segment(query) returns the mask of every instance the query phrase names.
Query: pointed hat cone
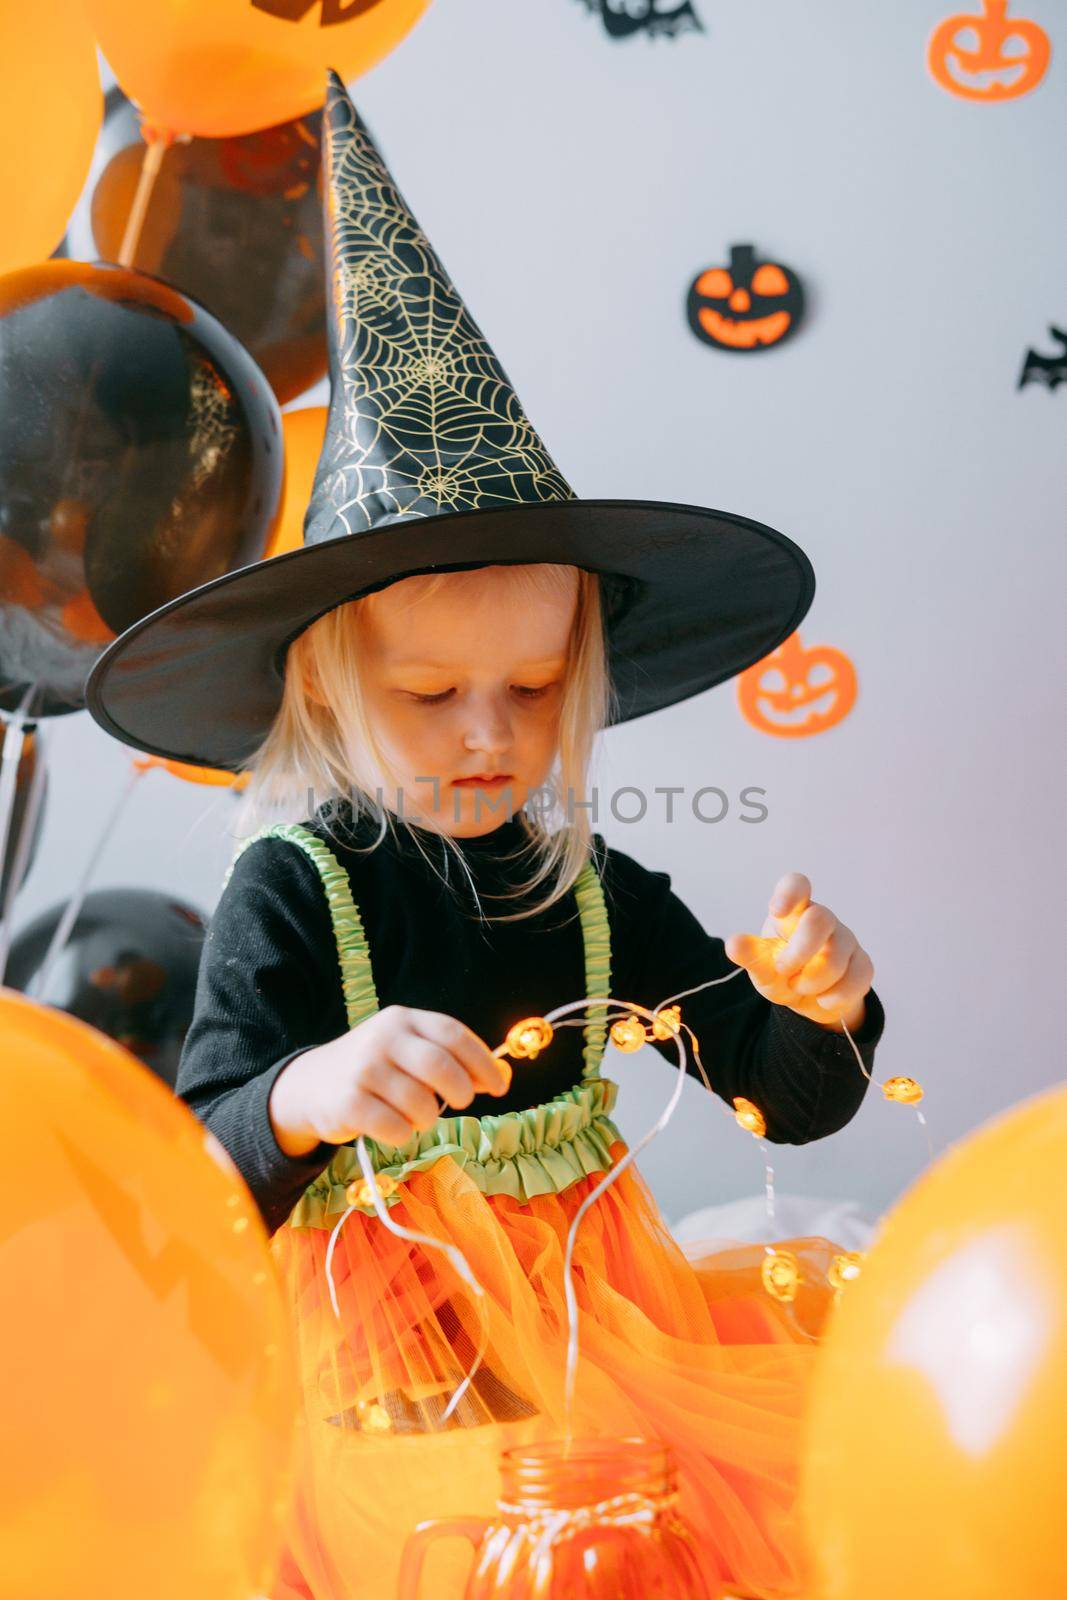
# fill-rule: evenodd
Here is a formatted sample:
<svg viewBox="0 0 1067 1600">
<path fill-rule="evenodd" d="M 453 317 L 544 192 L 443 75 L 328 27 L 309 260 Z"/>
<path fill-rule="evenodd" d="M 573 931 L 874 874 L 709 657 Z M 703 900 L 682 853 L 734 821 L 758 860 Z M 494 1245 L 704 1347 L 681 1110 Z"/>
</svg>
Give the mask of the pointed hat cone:
<svg viewBox="0 0 1067 1600">
<path fill-rule="evenodd" d="M 410 518 L 574 498 L 525 412 L 504 371 L 396 187 L 340 79 L 331 72 L 323 126 L 331 304 L 330 343 L 332 394 L 327 434 L 305 527 L 305 541 L 310 544 Z"/>
</svg>

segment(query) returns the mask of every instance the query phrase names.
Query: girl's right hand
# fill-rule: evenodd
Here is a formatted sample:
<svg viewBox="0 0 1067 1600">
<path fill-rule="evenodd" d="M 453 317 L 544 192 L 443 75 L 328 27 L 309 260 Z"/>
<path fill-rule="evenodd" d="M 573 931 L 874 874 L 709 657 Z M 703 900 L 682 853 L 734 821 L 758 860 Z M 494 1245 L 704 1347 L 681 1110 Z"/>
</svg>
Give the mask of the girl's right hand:
<svg viewBox="0 0 1067 1600">
<path fill-rule="evenodd" d="M 391 1004 L 335 1040 L 300 1054 L 280 1073 L 271 1090 L 268 1113 L 280 1149 L 292 1158 L 306 1155 L 321 1142 L 340 1145 L 364 1135 L 388 1147 L 404 1145 L 416 1132 L 430 1129 L 442 1113 L 437 1097 L 453 1108 L 463 1109 L 482 1091 L 501 1097 L 511 1084 L 509 1063 L 496 1057 L 476 1034 L 455 1018 L 445 1014 Z"/>
</svg>

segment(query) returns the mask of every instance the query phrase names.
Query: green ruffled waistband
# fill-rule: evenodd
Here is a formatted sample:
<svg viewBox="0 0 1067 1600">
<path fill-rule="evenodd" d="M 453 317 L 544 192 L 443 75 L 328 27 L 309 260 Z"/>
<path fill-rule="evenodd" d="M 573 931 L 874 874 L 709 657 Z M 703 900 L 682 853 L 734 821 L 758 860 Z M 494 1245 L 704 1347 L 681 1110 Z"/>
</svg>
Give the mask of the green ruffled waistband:
<svg viewBox="0 0 1067 1600">
<path fill-rule="evenodd" d="M 611 1146 L 622 1138 L 611 1118 L 618 1092 L 615 1082 L 599 1078 L 582 1084 L 549 1102 L 519 1111 L 476 1117 L 460 1114 L 439 1119 L 434 1126 L 396 1149 L 366 1141 L 373 1170 L 401 1184 L 413 1173 L 428 1168 L 442 1158 L 454 1159 L 484 1195 L 507 1195 L 522 1203 L 543 1194 L 560 1193 L 582 1177 L 611 1170 Z M 363 1177 L 354 1145 L 341 1146 L 321 1178 L 309 1186 L 289 1217 L 290 1227 L 331 1227 L 338 1216 L 349 1208 L 347 1185 Z M 389 1206 L 403 1201 L 402 1189 L 386 1198 Z M 373 1204 L 356 1208 L 373 1214 Z"/>
</svg>

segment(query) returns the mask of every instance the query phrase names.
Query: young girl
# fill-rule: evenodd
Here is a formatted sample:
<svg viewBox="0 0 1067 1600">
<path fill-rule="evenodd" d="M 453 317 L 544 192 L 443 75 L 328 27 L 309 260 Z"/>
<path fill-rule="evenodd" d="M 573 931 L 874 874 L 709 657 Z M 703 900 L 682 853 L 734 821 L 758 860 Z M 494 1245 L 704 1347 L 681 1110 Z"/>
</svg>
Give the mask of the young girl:
<svg viewBox="0 0 1067 1600">
<path fill-rule="evenodd" d="M 810 567 L 789 540 L 744 519 L 689 508 L 574 499 L 407 209 L 337 81 L 326 110 L 334 378 L 330 429 L 302 550 L 216 580 L 129 630 L 103 657 L 87 687 L 93 715 L 137 748 L 250 773 L 249 812 L 287 817 L 244 840 L 230 869 L 205 948 L 178 1089 L 237 1161 L 273 1233 L 272 1252 L 292 1311 L 302 1395 L 300 1464 L 285 1558 L 271 1600 L 392 1600 L 403 1542 L 424 1518 L 489 1512 L 497 1497 L 499 1451 L 530 1439 L 634 1435 L 668 1442 L 681 1472 L 681 1503 L 709 1579 L 761 1597 L 797 1595 L 805 1578 L 795 1502 L 804 1401 L 831 1293 L 829 1240 L 785 1240 L 796 1281 L 768 1281 L 758 1246 L 687 1260 L 631 1165 L 582 1220 L 573 1263 L 582 1342 L 572 1414 L 567 1416 L 564 1251 L 574 1213 L 626 1149 L 611 1119 L 617 1087 L 600 1073 L 610 1021 L 632 1003 L 653 1013 L 675 997 L 718 1096 L 749 1101 L 769 1141 L 803 1143 L 836 1131 L 855 1114 L 866 1086 L 845 1027 L 869 1069 L 884 1020 L 865 951 L 795 872 L 775 886 L 764 931 L 789 935 L 772 976 L 754 939 L 708 936 L 659 872 L 650 872 L 594 834 L 588 772 L 597 731 L 726 679 L 786 637 L 811 601 Z M 445 1251 L 399 1239 L 380 1221 L 354 1145 L 362 1137 L 391 1220 L 460 1252 L 481 1294 Z M 532 1047 L 520 1025 L 581 997 L 603 1000 Z M 442 1563 L 437 1594 L 460 1595 L 465 1559 L 457 1550 Z M 676 1023 L 647 1030 L 654 1047 L 676 1062 Z"/>
</svg>

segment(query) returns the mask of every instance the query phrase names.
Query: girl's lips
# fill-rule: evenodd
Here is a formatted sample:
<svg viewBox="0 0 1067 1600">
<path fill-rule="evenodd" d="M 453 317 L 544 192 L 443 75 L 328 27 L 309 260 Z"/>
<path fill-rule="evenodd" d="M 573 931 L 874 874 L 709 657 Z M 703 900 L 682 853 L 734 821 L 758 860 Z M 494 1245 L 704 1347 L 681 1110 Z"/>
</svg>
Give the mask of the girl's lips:
<svg viewBox="0 0 1067 1600">
<path fill-rule="evenodd" d="M 491 778 L 483 778 L 479 777 L 454 780 L 452 786 L 465 786 L 469 787 L 476 786 L 488 788 L 497 787 L 511 781 L 511 775 L 498 775 Z"/>
</svg>

